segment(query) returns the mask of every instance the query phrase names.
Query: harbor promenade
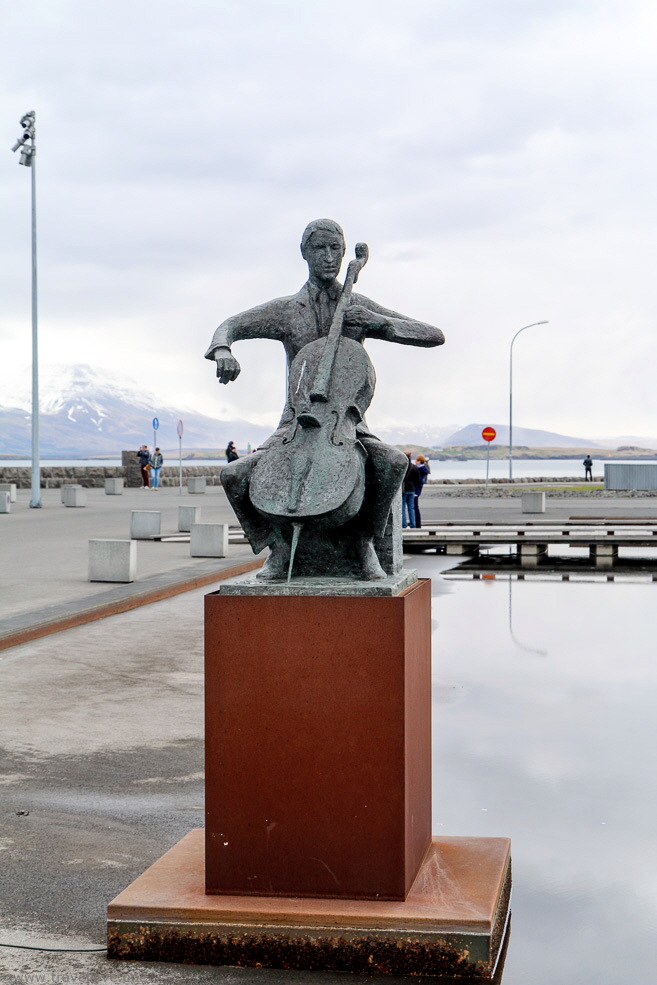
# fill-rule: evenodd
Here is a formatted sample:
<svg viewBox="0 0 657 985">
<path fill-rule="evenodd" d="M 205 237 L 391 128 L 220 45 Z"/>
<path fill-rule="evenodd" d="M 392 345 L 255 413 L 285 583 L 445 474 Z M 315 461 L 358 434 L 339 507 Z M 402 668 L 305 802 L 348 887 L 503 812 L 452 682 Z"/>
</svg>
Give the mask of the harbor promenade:
<svg viewBox="0 0 657 985">
<path fill-rule="evenodd" d="M 0 516 L 0 640 L 51 618 L 54 631 L 0 650 L 0 942 L 36 949 L 0 947 L 0 982 L 94 985 L 183 983 L 345 985 L 345 976 L 259 969 L 216 968 L 108 961 L 103 951 L 107 903 L 192 828 L 203 826 L 203 597 L 229 572 L 255 560 L 247 544 L 232 544 L 227 559 L 190 558 L 188 543 L 140 540 L 135 583 L 117 586 L 86 581 L 89 538 L 128 538 L 132 509 L 161 510 L 163 534 L 176 532 L 178 505 L 199 505 L 204 522 L 234 521 L 222 490 L 212 486 L 205 495 L 180 497 L 175 487 L 155 492 L 127 489 L 122 496 L 105 496 L 103 489 L 89 489 L 85 508 L 64 508 L 58 490 L 44 490 L 42 510 L 29 510 L 29 490 L 20 490 L 10 514 Z M 523 518 L 519 497 L 448 496 L 442 487 L 428 486 L 422 496 L 423 522 L 518 521 Z M 572 516 L 657 518 L 657 497 L 583 497 L 549 497 L 545 518 L 562 520 Z M 369 976 L 350 976 L 348 981 L 383 981 Z M 445 567 L 460 560 L 444 558 Z"/>
</svg>

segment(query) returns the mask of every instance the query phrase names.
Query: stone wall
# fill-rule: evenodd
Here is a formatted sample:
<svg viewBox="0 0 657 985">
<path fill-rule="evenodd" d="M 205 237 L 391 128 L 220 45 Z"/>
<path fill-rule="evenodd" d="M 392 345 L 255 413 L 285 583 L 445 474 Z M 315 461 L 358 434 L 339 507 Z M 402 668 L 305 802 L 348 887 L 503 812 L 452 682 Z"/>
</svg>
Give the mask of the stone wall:
<svg viewBox="0 0 657 985">
<path fill-rule="evenodd" d="M 569 480 L 571 485 L 558 486 L 560 480 L 542 479 L 543 487 L 536 491 L 545 491 L 548 500 L 574 498 L 585 499 L 594 498 L 599 499 L 638 498 L 657 497 L 657 491 L 629 490 L 621 492 L 606 490 L 599 484 L 590 483 L 587 488 L 583 483 L 573 484 L 573 479 Z M 454 483 L 431 483 L 431 489 L 437 497 L 454 498 L 479 498 L 483 499 L 502 498 L 520 498 L 524 490 L 518 487 L 524 480 L 514 480 L 513 484 L 491 486 Z"/>
<path fill-rule="evenodd" d="M 77 483 L 87 488 L 104 487 L 105 478 L 126 477 L 126 470 L 120 466 L 41 466 L 41 488 L 59 488 L 62 484 Z M 0 482 L 16 484 L 19 489 L 31 489 L 31 467 L 0 467 Z M 189 476 L 206 476 L 208 486 L 219 485 L 222 466 L 183 466 L 183 486 Z M 160 475 L 160 486 L 179 486 L 179 467 L 175 466 L 164 466 Z M 135 485 L 141 485 L 141 478 L 137 469 L 139 481 Z"/>
</svg>

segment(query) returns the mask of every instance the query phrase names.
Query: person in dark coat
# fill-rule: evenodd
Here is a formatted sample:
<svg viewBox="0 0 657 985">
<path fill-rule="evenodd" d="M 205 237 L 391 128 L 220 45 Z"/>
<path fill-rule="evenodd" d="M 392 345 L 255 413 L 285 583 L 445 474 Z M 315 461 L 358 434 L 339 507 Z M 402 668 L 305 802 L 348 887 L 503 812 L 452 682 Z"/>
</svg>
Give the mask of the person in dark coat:
<svg viewBox="0 0 657 985">
<path fill-rule="evenodd" d="M 149 488 L 150 455 L 148 450 L 147 445 L 143 444 L 138 451 L 137 455 L 139 462 L 142 479 L 142 488 Z"/>
<path fill-rule="evenodd" d="M 239 458 L 236 448 L 233 441 L 230 441 L 227 446 L 225 452 L 226 458 L 228 463 L 235 461 Z"/>
<path fill-rule="evenodd" d="M 585 470 L 585 481 L 592 481 L 592 468 L 593 462 L 591 457 L 588 453 L 583 462 Z"/>
<path fill-rule="evenodd" d="M 416 493 L 414 502 L 415 516 L 415 525 L 419 529 L 422 525 L 419 502 L 420 495 L 430 473 L 430 469 L 427 458 L 421 454 L 416 455 L 416 464 L 420 478 L 420 486 Z"/>
<path fill-rule="evenodd" d="M 413 463 L 410 451 L 405 451 L 408 461 L 407 469 L 402 484 L 402 527 L 416 527 L 415 509 L 414 505 L 416 496 L 421 488 L 421 483 L 420 474 L 417 466 Z"/>
</svg>

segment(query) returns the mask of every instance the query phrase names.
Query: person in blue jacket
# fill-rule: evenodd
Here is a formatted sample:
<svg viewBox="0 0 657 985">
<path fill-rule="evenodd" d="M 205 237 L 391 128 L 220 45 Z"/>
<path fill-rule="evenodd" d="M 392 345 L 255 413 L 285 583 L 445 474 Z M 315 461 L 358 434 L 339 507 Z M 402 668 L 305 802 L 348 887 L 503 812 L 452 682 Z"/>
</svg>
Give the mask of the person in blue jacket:
<svg viewBox="0 0 657 985">
<path fill-rule="evenodd" d="M 159 481 L 160 471 L 163 464 L 163 457 L 158 446 L 156 447 L 153 455 L 151 456 L 150 461 L 151 489 L 155 490 L 159 489 Z"/>
</svg>

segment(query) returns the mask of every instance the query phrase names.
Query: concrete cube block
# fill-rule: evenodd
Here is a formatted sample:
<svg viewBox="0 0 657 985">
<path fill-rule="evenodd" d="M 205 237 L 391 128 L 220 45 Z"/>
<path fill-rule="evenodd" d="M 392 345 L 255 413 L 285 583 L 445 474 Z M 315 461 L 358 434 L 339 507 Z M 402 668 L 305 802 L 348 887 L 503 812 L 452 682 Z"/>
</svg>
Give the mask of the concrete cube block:
<svg viewBox="0 0 657 985">
<path fill-rule="evenodd" d="M 109 477 L 105 479 L 104 487 L 105 487 L 105 495 L 122 495 L 124 487 L 124 479 L 121 477 Z"/>
<path fill-rule="evenodd" d="M 192 524 L 199 523 L 201 519 L 201 511 L 200 507 L 194 506 L 178 506 L 178 530 L 181 532 L 190 532 Z"/>
<path fill-rule="evenodd" d="M 204 494 L 206 491 L 206 476 L 197 476 L 195 477 L 189 477 L 187 481 L 188 493 L 191 494 Z"/>
<path fill-rule="evenodd" d="M 11 502 L 10 493 L 7 491 L 2 491 L 0 494 L 0 513 L 11 513 Z"/>
<path fill-rule="evenodd" d="M 65 504 L 66 490 L 69 489 L 79 489 L 83 487 L 79 484 L 65 483 L 60 486 L 61 503 Z"/>
<path fill-rule="evenodd" d="M 547 558 L 548 550 L 548 545 L 539 543 L 532 542 L 528 543 L 520 543 L 519 550 L 521 567 L 536 567 L 543 560 Z"/>
<path fill-rule="evenodd" d="M 133 582 L 136 577 L 136 554 L 137 546 L 135 541 L 127 540 L 95 539 L 89 541 L 88 581 L 117 582 Z"/>
<path fill-rule="evenodd" d="M 87 491 L 80 485 L 69 485 L 62 487 L 62 502 L 67 507 L 86 507 Z"/>
<path fill-rule="evenodd" d="M 618 546 L 613 544 L 594 544 L 590 546 L 590 560 L 593 561 L 596 567 L 612 567 L 618 558 Z"/>
<path fill-rule="evenodd" d="M 148 539 L 160 535 L 161 519 L 161 515 L 160 511 L 151 511 L 139 510 L 137 511 L 131 511 L 131 516 L 130 535 L 131 539 Z"/>
<path fill-rule="evenodd" d="M 195 523 L 191 525 L 190 538 L 190 557 L 226 557 L 228 551 L 229 529 L 228 524 L 214 523 Z"/>
<path fill-rule="evenodd" d="M 10 502 L 16 502 L 16 493 L 17 487 L 15 483 L 0 483 L 0 494 L 4 492 L 9 492 L 10 496 Z"/>
<path fill-rule="evenodd" d="M 545 513 L 546 503 L 546 496 L 545 492 L 535 491 L 521 493 L 522 505 L 522 513 Z"/>
</svg>

